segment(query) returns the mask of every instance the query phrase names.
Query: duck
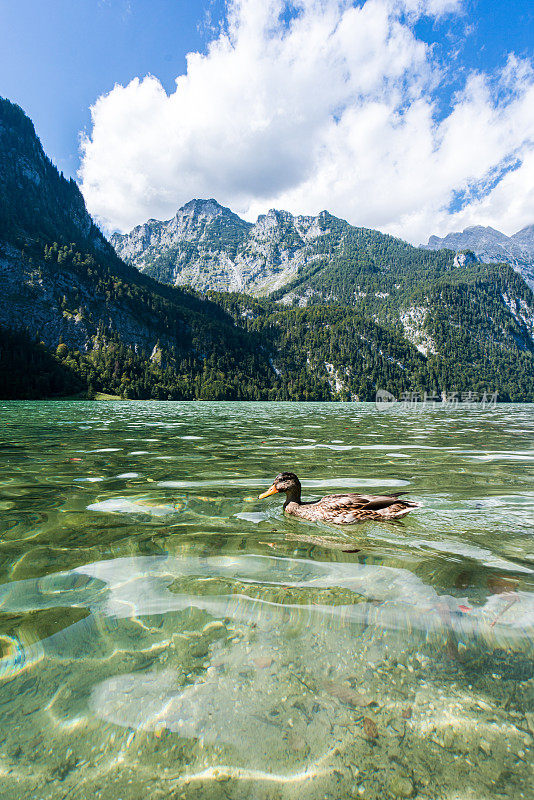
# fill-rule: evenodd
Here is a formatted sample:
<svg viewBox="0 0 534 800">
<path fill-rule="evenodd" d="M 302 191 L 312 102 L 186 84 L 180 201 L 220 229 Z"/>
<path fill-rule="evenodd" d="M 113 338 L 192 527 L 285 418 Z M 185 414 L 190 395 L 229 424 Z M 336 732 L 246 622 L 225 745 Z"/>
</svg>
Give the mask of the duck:
<svg viewBox="0 0 534 800">
<path fill-rule="evenodd" d="M 324 496 L 321 500 L 314 502 L 301 502 L 301 484 L 299 478 L 293 472 L 282 472 L 276 476 L 271 487 L 258 496 L 260 500 L 278 493 L 285 493 L 286 497 L 283 508 L 285 513 L 310 521 L 320 521 L 336 524 L 349 524 L 366 520 L 386 520 L 397 519 L 404 516 L 414 509 L 420 507 L 421 503 L 398 499 L 407 492 L 401 492 L 389 495 L 369 495 L 350 493 Z"/>
</svg>

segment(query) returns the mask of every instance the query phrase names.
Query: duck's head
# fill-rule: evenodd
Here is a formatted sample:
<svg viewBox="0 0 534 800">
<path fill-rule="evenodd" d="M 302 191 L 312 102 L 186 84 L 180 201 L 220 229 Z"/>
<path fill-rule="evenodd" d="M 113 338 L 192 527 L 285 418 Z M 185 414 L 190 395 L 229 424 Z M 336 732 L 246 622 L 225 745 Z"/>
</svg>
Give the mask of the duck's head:
<svg viewBox="0 0 534 800">
<path fill-rule="evenodd" d="M 282 472 L 276 476 L 271 487 L 260 495 L 258 499 L 263 499 L 276 493 L 285 493 L 289 497 L 294 497 L 300 499 L 301 488 L 301 484 L 298 478 L 294 473 L 288 472 Z"/>
</svg>

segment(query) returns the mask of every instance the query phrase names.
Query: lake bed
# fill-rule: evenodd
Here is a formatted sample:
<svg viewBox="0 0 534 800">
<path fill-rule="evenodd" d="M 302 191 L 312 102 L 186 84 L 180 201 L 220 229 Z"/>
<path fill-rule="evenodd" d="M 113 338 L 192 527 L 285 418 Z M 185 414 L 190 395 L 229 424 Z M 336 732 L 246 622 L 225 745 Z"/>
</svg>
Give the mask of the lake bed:
<svg viewBox="0 0 534 800">
<path fill-rule="evenodd" d="M 136 800 L 140 797 L 284 799 L 410 797 L 451 800 L 529 798 L 534 728 L 533 405 L 499 405 L 493 408 L 382 409 L 366 403 L 96 402 L 1 402 L 0 551 L 0 763 L 3 798 Z M 283 517 L 281 497 L 256 498 L 283 469 L 299 474 L 305 500 L 350 490 L 376 494 L 405 490 L 423 506 L 401 521 L 336 527 Z"/>
</svg>

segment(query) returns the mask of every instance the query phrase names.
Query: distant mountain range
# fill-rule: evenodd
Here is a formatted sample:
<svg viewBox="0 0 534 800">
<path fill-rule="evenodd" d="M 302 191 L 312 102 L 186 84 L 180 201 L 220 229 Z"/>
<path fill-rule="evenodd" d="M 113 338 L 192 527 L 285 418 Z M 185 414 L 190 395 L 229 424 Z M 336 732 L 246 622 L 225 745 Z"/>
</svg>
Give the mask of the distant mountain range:
<svg viewBox="0 0 534 800">
<path fill-rule="evenodd" d="M 468 227 L 461 232 L 449 233 L 445 237 L 431 236 L 427 245 L 420 246 L 428 249 L 435 250 L 446 248 L 456 251 L 470 250 L 482 261 L 488 263 L 508 263 L 525 279 L 532 289 L 534 289 L 534 224 L 525 227 L 511 236 L 507 236 L 499 231 L 491 227 L 476 226 Z"/>
<path fill-rule="evenodd" d="M 447 362 L 447 375 L 454 374 L 457 384 L 465 385 L 469 375 L 476 384 L 480 363 L 485 363 L 494 383 L 499 382 L 497 364 L 504 368 L 504 353 L 517 352 L 520 360 L 533 349 L 534 316 L 532 292 L 510 266 L 486 265 L 471 253 L 457 253 L 448 249 L 416 248 L 403 241 L 370 229 L 355 227 L 325 211 L 315 216 L 295 216 L 285 211 L 271 210 L 252 225 L 214 200 L 195 199 L 186 204 L 168 221 L 151 220 L 126 234 L 115 234 L 110 240 L 121 257 L 144 273 L 171 285 L 188 286 L 205 293 L 218 292 L 218 302 L 232 306 L 220 292 L 237 292 L 264 299 L 260 302 L 288 308 L 347 307 L 383 326 L 397 331 L 429 360 L 435 356 Z M 520 369 L 534 370 L 530 354 Z"/>
<path fill-rule="evenodd" d="M 352 226 L 325 211 L 315 216 L 295 216 L 288 212 L 272 209 L 253 224 L 246 221 L 213 199 L 206 200 L 194 199 L 179 209 L 174 217 L 167 221 L 149 220 L 126 234 L 112 234 L 111 243 L 121 258 L 141 271 L 163 282 L 178 286 L 190 286 L 200 291 L 235 291 L 260 296 L 282 289 L 302 275 L 321 265 L 324 259 L 339 258 L 346 245 L 346 238 L 359 237 L 361 242 L 380 234 L 376 231 Z M 490 227 L 475 226 L 443 237 L 431 236 L 428 243 L 419 248 L 430 250 L 472 251 L 482 263 L 509 263 L 534 289 L 534 224 L 509 237 Z M 382 234 L 383 238 L 416 261 L 420 259 L 416 249 L 400 240 Z"/>
<path fill-rule="evenodd" d="M 112 241 L 129 264 L 120 258 L 91 220 L 76 183 L 63 178 L 45 155 L 30 120 L 18 106 L 0 98 L 0 397 L 92 396 L 98 390 L 130 398 L 186 399 L 373 399 L 377 390 L 425 393 L 498 391 L 501 399 L 534 400 L 534 296 L 511 266 L 479 263 L 472 255 L 421 249 L 370 229 L 356 228 L 324 211 L 316 217 L 299 217 L 273 210 L 252 225 L 212 200 L 192 200 L 169 222 L 152 221 Z"/>
</svg>

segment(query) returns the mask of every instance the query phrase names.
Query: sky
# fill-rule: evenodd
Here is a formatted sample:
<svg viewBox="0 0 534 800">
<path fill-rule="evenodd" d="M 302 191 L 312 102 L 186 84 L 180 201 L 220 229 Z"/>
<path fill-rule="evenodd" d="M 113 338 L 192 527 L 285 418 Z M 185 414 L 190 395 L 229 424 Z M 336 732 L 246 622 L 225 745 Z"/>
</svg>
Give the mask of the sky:
<svg viewBox="0 0 534 800">
<path fill-rule="evenodd" d="M 77 179 L 90 212 L 106 231 L 126 231 L 150 218 L 167 219 L 192 197 L 213 197 L 251 221 L 270 208 L 284 208 L 296 214 L 316 214 L 324 208 L 356 225 L 374 227 L 416 243 L 474 224 L 491 225 L 510 235 L 534 220 L 534 3 L 525 0 L 269 0 L 0 0 L 0 95 L 20 104 L 32 119 L 46 151 L 62 172 Z"/>
</svg>

